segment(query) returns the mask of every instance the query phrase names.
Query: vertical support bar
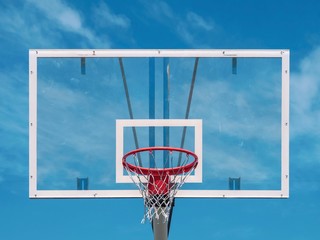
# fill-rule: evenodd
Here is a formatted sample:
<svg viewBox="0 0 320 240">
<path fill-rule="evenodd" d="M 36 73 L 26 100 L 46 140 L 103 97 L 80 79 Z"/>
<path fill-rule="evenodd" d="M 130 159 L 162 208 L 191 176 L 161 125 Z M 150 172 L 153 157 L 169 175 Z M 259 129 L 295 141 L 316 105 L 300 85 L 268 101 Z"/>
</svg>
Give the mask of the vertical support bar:
<svg viewBox="0 0 320 240">
<path fill-rule="evenodd" d="M 236 190 L 240 190 L 240 182 L 241 178 L 240 177 L 236 180 L 235 184 L 235 188 Z"/>
<path fill-rule="evenodd" d="M 77 190 L 82 190 L 82 182 L 80 178 L 77 178 Z"/>
<path fill-rule="evenodd" d="M 229 190 L 234 190 L 234 187 L 232 178 L 229 177 Z"/>
<path fill-rule="evenodd" d="M 237 73 L 237 58 L 233 57 L 232 60 L 232 74 L 236 75 Z"/>
<path fill-rule="evenodd" d="M 82 57 L 81 58 L 81 74 L 84 75 L 86 74 L 86 58 Z"/>
<path fill-rule="evenodd" d="M 86 178 L 77 178 L 77 190 L 88 190 L 89 188 L 89 179 L 88 177 Z"/>
<path fill-rule="evenodd" d="M 238 178 L 233 178 L 229 177 L 229 190 L 240 190 L 240 182 L 241 178 L 240 177 Z"/>
<path fill-rule="evenodd" d="M 155 58 L 151 57 L 153 58 L 149 58 L 149 119 L 155 119 Z M 154 147 L 155 145 L 155 127 L 149 127 L 149 147 Z M 151 168 L 155 167 L 154 157 L 153 159 L 150 155 L 149 159 L 149 163 Z"/>
<path fill-rule="evenodd" d="M 164 58 L 163 61 L 163 119 L 169 119 L 169 110 L 170 96 L 169 85 L 170 78 L 169 80 L 170 71 L 169 58 Z M 169 127 L 164 127 L 163 130 L 163 146 L 169 146 Z M 166 167 L 168 167 L 169 160 L 168 162 L 167 160 L 168 154 L 165 150 L 164 153 L 164 157 L 163 159 L 165 168 Z"/>
</svg>

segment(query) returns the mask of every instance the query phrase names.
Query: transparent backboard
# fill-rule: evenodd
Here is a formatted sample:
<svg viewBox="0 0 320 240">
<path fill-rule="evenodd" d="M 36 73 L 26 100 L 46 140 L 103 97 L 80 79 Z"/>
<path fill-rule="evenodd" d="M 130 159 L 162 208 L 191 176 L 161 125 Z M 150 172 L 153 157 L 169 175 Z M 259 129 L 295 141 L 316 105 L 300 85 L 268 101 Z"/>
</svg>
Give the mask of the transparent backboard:
<svg viewBox="0 0 320 240">
<path fill-rule="evenodd" d="M 30 198 L 115 198 L 140 197 L 140 193 L 122 168 L 122 155 L 137 148 L 153 146 L 167 146 L 183 148 L 195 152 L 199 158 L 199 164 L 175 197 L 225 198 L 229 197 L 250 198 L 280 198 L 289 196 L 289 50 L 29 50 L 30 121 L 29 160 L 30 170 Z"/>
</svg>

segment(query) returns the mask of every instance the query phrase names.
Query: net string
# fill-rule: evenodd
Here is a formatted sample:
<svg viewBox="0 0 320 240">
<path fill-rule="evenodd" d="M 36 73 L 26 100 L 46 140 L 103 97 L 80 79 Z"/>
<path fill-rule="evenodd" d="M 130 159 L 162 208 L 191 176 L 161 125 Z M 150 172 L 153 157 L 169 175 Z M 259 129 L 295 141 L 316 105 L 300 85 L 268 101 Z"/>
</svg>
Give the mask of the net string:
<svg viewBox="0 0 320 240">
<path fill-rule="evenodd" d="M 174 158 L 172 152 L 173 151 L 169 151 L 167 158 L 164 162 L 164 166 L 169 162 L 169 166 L 160 168 L 154 160 L 155 164 L 153 168 L 148 167 L 148 174 L 146 175 L 141 172 L 133 172 L 129 169 L 124 166 L 129 176 L 133 182 L 138 188 L 140 193 L 144 200 L 144 215 L 141 223 L 146 223 L 144 222 L 148 219 L 151 223 L 154 218 L 158 219 L 161 215 L 164 217 L 164 221 L 168 221 L 170 214 L 171 209 L 175 196 L 178 191 L 182 186 L 189 175 L 193 172 L 194 168 L 190 171 L 174 175 L 170 175 L 162 169 L 169 169 L 174 167 Z M 160 183 L 155 181 L 154 177 L 149 170 L 153 170 L 157 169 L 158 177 L 161 181 L 161 185 Z M 185 156 L 182 162 L 180 162 L 180 166 L 184 166 L 190 161 L 189 154 L 184 154 Z M 140 166 L 139 161 L 137 154 L 132 154 L 133 161 L 136 166 Z M 152 157 L 155 161 L 155 154 L 154 151 L 149 151 L 149 153 Z M 156 193 L 150 194 L 149 189 L 150 189 L 150 184 Z M 163 193 L 161 189 L 166 189 L 167 191 L 165 195 Z"/>
</svg>

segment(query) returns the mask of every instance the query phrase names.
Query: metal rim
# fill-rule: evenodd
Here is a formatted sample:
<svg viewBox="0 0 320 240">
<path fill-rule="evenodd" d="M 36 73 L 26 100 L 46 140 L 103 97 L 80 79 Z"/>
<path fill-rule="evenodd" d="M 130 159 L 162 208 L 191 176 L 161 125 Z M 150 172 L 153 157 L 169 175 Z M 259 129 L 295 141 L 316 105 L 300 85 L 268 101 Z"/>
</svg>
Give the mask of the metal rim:
<svg viewBox="0 0 320 240">
<path fill-rule="evenodd" d="M 145 148 L 141 148 L 133 150 L 125 154 L 122 159 L 122 163 L 124 167 L 125 167 L 132 172 L 134 172 L 140 175 L 151 175 L 156 176 L 165 174 L 170 175 L 176 175 L 188 172 L 195 168 L 197 166 L 198 162 L 198 158 L 196 154 L 191 151 L 185 149 L 172 147 L 147 147 Z M 167 151 L 174 152 L 187 153 L 185 154 L 190 155 L 194 158 L 193 162 L 183 166 L 166 168 L 160 169 L 153 169 L 137 166 L 131 164 L 126 161 L 127 158 L 141 152 L 152 151 L 156 151 L 154 150 Z"/>
</svg>

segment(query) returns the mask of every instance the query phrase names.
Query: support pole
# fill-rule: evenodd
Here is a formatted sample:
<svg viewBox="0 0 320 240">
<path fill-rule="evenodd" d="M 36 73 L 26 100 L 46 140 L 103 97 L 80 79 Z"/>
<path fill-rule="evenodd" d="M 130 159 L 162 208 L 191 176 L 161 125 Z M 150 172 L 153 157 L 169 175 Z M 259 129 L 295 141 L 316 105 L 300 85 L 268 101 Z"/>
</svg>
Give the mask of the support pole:
<svg viewBox="0 0 320 240">
<path fill-rule="evenodd" d="M 159 219 L 156 219 L 154 216 L 153 222 L 152 220 L 154 235 L 154 240 L 167 240 L 168 238 L 168 222 L 167 222 L 162 214 L 160 214 L 159 217 Z"/>
</svg>

